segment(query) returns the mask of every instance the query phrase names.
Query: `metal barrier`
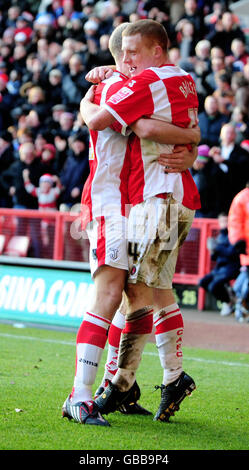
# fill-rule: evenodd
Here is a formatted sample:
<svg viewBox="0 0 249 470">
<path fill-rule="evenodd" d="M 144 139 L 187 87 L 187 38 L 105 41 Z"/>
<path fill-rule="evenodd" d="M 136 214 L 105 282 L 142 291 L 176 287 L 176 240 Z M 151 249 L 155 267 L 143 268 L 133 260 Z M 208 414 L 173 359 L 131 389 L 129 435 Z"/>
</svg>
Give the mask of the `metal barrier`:
<svg viewBox="0 0 249 470">
<path fill-rule="evenodd" d="M 34 210 L 10 209 L 0 208 L 0 234 L 5 237 L 5 248 L 11 238 L 16 235 L 29 237 L 30 243 L 26 257 L 37 258 L 37 263 L 39 266 L 39 259 L 52 259 L 60 262 L 69 260 L 71 264 L 88 263 L 89 259 L 89 242 L 86 233 L 82 231 L 80 227 L 81 221 L 78 213 L 53 211 L 49 212 Z M 178 285 L 193 286 L 197 287 L 200 278 L 210 271 L 212 264 L 207 246 L 207 238 L 218 234 L 218 223 L 216 219 L 203 219 L 195 218 L 187 238 L 179 253 L 174 279 L 174 283 Z M 198 293 L 197 308 L 202 311 L 205 306 L 205 292 L 202 288 L 198 288 Z M 5 256 L 4 247 L 1 254 Z"/>
</svg>

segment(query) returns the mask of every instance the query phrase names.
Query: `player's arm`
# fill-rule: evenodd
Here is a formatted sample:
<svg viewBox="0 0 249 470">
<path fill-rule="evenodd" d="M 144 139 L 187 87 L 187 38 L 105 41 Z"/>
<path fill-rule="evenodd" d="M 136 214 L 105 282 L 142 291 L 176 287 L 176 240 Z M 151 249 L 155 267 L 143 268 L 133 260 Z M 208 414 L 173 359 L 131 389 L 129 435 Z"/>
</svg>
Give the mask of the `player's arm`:
<svg viewBox="0 0 249 470">
<path fill-rule="evenodd" d="M 166 122 L 164 121 L 152 119 L 141 118 L 130 126 L 134 132 L 139 138 L 148 139 L 163 144 L 186 144 L 191 143 L 195 145 L 198 145 L 200 141 L 200 129 L 198 126 L 194 128 L 182 128 Z"/>
<path fill-rule="evenodd" d="M 83 99 L 81 100 L 80 107 L 80 112 L 83 119 L 88 128 L 92 130 L 96 130 L 100 131 L 106 128 L 111 126 L 115 121 L 115 117 L 104 108 L 93 103 L 94 97 L 94 86 L 92 86 L 87 92 Z"/>
<path fill-rule="evenodd" d="M 85 77 L 86 80 L 94 84 L 97 84 L 106 79 L 111 77 L 116 67 L 115 65 L 112 65 L 108 66 L 99 66 L 94 68 L 87 73 Z"/>
<path fill-rule="evenodd" d="M 174 149 L 172 154 L 161 154 L 158 158 L 158 163 L 165 167 L 165 171 L 168 173 L 172 173 L 184 171 L 192 167 L 195 160 L 198 154 L 197 146 L 193 146 L 192 149 L 188 148 L 190 146 L 175 145 Z"/>
</svg>

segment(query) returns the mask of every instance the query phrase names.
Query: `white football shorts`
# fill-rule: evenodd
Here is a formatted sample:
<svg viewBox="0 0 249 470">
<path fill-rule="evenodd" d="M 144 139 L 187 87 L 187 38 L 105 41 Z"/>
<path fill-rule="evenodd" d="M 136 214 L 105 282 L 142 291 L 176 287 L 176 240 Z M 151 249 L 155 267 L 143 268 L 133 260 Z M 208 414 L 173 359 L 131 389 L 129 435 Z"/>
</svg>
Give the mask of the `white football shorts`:
<svg viewBox="0 0 249 470">
<path fill-rule="evenodd" d="M 127 218 L 123 216 L 114 215 L 116 216 L 106 216 L 98 217 L 89 222 L 86 229 L 90 244 L 90 250 L 89 257 L 90 267 L 92 278 L 96 273 L 97 269 L 101 266 L 106 265 L 121 269 L 128 270 L 128 254 L 127 231 Z"/>
<path fill-rule="evenodd" d="M 185 207 L 174 199 L 172 195 L 168 194 L 167 198 L 153 197 L 131 208 L 128 223 L 128 255 L 129 265 L 128 282 L 133 283 L 142 282 L 151 287 L 163 289 L 171 289 L 179 250 L 185 239 L 191 227 L 195 212 Z"/>
</svg>

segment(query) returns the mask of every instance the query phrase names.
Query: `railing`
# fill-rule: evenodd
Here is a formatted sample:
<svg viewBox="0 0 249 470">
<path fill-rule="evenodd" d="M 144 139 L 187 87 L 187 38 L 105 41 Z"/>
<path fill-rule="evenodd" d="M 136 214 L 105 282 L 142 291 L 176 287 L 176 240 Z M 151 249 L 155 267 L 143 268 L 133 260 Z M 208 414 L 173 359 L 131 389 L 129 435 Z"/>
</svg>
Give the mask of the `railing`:
<svg viewBox="0 0 249 470">
<path fill-rule="evenodd" d="M 78 213 L 53 211 L 55 212 L 44 212 L 36 210 L 32 210 L 10 209 L 0 208 L 0 234 L 5 235 L 5 247 L 13 235 L 26 235 L 30 237 L 31 243 L 29 251 L 27 254 L 28 257 L 38 258 L 37 263 L 39 266 L 39 258 L 51 259 L 59 261 L 68 261 L 78 263 L 88 263 L 89 259 L 89 243 L 85 232 L 80 229 L 80 217 Z M 209 272 L 212 267 L 212 264 L 207 246 L 207 238 L 216 235 L 218 231 L 218 224 L 216 219 L 202 219 L 196 218 L 193 223 L 191 229 L 185 242 L 179 253 L 174 279 L 174 283 L 183 285 L 198 286 L 199 279 Z M 198 309 L 203 310 L 205 305 L 205 292 L 202 288 L 198 288 Z M 49 237 L 44 244 L 44 232 L 45 228 Z M 44 220 L 46 224 L 44 228 Z"/>
</svg>

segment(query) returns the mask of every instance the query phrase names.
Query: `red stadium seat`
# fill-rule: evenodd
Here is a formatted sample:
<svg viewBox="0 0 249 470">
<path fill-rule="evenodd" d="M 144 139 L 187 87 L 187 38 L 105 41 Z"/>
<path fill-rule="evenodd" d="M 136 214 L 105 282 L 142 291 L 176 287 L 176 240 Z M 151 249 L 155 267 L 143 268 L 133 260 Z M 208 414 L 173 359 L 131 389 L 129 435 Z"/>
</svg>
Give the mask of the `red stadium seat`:
<svg viewBox="0 0 249 470">
<path fill-rule="evenodd" d="M 0 234 L 0 255 L 3 253 L 6 240 L 5 236 Z"/>
<path fill-rule="evenodd" d="M 18 256 L 23 257 L 27 256 L 30 243 L 30 238 L 26 236 L 12 236 L 9 241 L 5 250 L 4 251 L 4 255 L 13 256 Z"/>
</svg>

